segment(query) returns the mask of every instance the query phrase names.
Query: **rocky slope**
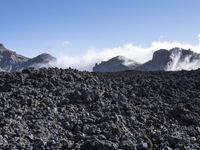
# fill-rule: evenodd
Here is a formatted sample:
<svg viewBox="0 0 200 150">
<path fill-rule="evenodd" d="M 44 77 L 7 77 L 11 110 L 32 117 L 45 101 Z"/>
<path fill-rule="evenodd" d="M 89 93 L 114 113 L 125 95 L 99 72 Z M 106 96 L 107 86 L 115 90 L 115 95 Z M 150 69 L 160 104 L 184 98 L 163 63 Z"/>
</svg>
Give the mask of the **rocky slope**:
<svg viewBox="0 0 200 150">
<path fill-rule="evenodd" d="M 94 68 L 93 66 L 93 71 L 96 72 L 116 72 L 128 70 L 132 70 L 139 66 L 140 64 L 133 60 L 131 60 L 122 56 L 117 56 L 107 61 L 104 61 L 99 64 L 95 64 Z"/>
<path fill-rule="evenodd" d="M 179 48 L 175 48 L 168 51 L 169 50 L 162 49 L 155 52 L 154 52 L 152 60 L 151 60 L 136 68 L 137 70 L 150 71 L 159 71 L 159 70 L 163 71 L 167 71 L 172 70 L 172 71 L 185 69 L 186 70 L 196 69 L 200 68 L 200 54 L 198 54 L 190 50 L 187 50 Z"/>
<path fill-rule="evenodd" d="M 43 67 L 44 66 L 48 66 L 49 63 L 56 60 L 55 59 L 55 58 L 48 54 L 42 54 L 34 58 L 28 58 L 24 56 L 20 55 L 13 51 L 9 50 L 6 48 L 5 48 L 3 44 L 0 44 L 0 71 L 5 71 L 9 72 L 20 71 L 26 68 L 32 67 L 37 68 Z"/>
<path fill-rule="evenodd" d="M 32 69 L 25 70 L 20 73 L 0 73 L 0 149 L 33 149 L 37 150 L 48 149 L 68 149 L 103 150 L 114 149 L 132 150 L 136 149 L 140 150 L 155 149 L 161 150 L 182 149 L 200 149 L 200 70 L 192 71 L 168 72 L 141 72 L 133 71 L 114 73 L 98 73 L 80 72 L 76 70 L 69 69 L 65 70 L 48 68 L 50 69 L 30 70 Z"/>
<path fill-rule="evenodd" d="M 170 71 L 185 70 L 189 70 L 196 69 L 200 68 L 200 54 L 198 54 L 190 50 L 187 50 L 179 48 L 174 48 L 170 50 L 162 49 L 155 51 L 151 60 L 143 64 L 141 64 L 137 63 L 132 60 L 129 60 L 129 62 L 133 62 L 131 67 L 130 65 L 131 63 L 128 65 L 122 61 L 123 59 L 120 61 L 115 57 L 107 61 L 95 65 L 93 69 L 94 72 L 117 72 L 127 70 L 132 70 L 151 71 Z"/>
</svg>

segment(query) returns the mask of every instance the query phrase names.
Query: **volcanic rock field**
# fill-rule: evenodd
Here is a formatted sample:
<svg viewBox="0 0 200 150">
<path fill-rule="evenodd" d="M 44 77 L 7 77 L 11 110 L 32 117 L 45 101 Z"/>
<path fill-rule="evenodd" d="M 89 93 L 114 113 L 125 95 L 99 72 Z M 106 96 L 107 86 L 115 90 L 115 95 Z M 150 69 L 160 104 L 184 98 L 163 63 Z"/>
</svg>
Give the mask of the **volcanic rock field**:
<svg viewBox="0 0 200 150">
<path fill-rule="evenodd" d="M 72 149 L 99 150 L 115 150 L 119 149 L 124 150 L 170 150 L 175 149 L 179 150 L 189 149 L 200 149 L 200 70 L 190 71 L 168 72 L 146 72 L 130 71 L 115 73 L 100 73 L 82 72 L 72 69 L 60 69 L 54 68 L 44 69 L 37 70 L 31 69 L 22 70 L 22 72 L 10 73 L 0 72 L 0 149 L 11 150 L 19 149 L 42 150 Z"/>
</svg>

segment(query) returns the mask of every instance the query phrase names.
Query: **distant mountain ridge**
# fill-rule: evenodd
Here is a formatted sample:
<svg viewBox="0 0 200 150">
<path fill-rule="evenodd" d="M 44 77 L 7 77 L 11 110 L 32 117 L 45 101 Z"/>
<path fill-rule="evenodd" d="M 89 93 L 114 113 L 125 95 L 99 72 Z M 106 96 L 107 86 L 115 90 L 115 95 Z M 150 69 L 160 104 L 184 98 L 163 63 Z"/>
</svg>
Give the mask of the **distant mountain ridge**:
<svg viewBox="0 0 200 150">
<path fill-rule="evenodd" d="M 162 49 L 155 51 L 151 60 L 143 64 L 138 63 L 134 63 L 136 61 L 123 57 L 124 60 L 128 60 L 133 63 L 133 67 L 130 67 L 132 63 L 129 63 L 129 65 L 124 64 L 123 61 L 119 61 L 116 57 L 109 59 L 111 60 L 101 62 L 100 64 L 96 64 L 93 68 L 94 73 L 95 72 L 115 72 L 129 70 L 151 71 L 166 71 L 185 70 L 189 70 L 196 69 L 200 68 L 200 54 L 194 52 L 190 50 L 191 49 L 187 50 L 180 48 L 174 48 L 170 50 Z"/>
<path fill-rule="evenodd" d="M 174 48 L 170 50 L 162 49 L 158 50 L 153 53 L 152 59 L 144 63 L 143 64 L 127 58 L 122 56 L 117 56 L 110 59 L 106 61 L 102 61 L 100 64 L 96 63 L 94 67 L 93 68 L 93 72 L 116 72 L 129 70 L 150 71 L 165 71 L 188 70 L 192 70 L 200 68 L 200 54 L 196 53 L 189 49 L 189 50 L 184 49 L 180 48 Z M 32 68 L 51 67 L 55 64 L 56 66 L 56 58 L 47 53 L 44 53 L 37 56 L 33 58 L 29 58 L 22 55 L 18 54 L 14 51 L 7 49 L 4 45 L 0 43 L 0 71 L 12 72 L 21 71 L 24 69 L 28 68 Z"/>
<path fill-rule="evenodd" d="M 131 70 L 139 66 L 140 64 L 137 62 L 133 60 L 125 58 L 126 57 L 120 56 L 116 56 L 116 57 L 109 59 L 111 60 L 101 62 L 101 64 L 96 64 L 94 68 L 93 69 L 94 72 L 116 72 L 120 71 Z"/>
<path fill-rule="evenodd" d="M 46 66 L 51 62 L 55 61 L 57 59 L 49 54 L 45 54 L 45 53 L 40 55 L 33 58 L 30 58 L 20 55 L 13 51 L 9 50 L 6 48 L 5 48 L 3 44 L 0 44 L 0 71 L 4 71 L 11 72 L 20 71 L 27 68 L 31 67 L 35 68 L 39 68 L 45 66 Z"/>
</svg>

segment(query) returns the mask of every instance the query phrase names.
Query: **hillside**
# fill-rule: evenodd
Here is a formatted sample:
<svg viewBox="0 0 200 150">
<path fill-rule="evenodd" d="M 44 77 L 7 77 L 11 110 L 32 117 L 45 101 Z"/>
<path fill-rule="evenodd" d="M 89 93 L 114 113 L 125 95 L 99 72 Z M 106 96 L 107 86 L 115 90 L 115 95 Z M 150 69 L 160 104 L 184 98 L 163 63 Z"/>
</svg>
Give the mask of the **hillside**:
<svg viewBox="0 0 200 150">
<path fill-rule="evenodd" d="M 43 53 L 45 54 L 40 54 L 40 55 L 33 58 L 29 58 L 22 55 L 18 54 L 14 51 L 8 49 L 2 44 L 0 44 L 0 71 L 12 72 L 21 71 L 24 69 L 30 68 L 31 67 L 35 68 L 48 67 L 50 63 L 55 61 L 57 59 L 55 58 L 49 54 Z"/>
<path fill-rule="evenodd" d="M 96 64 L 93 68 L 93 72 L 117 72 L 121 71 L 132 70 L 139 66 L 140 64 L 135 61 L 122 56 L 117 56 L 112 58 L 107 61 L 102 61 L 100 64 Z"/>
<path fill-rule="evenodd" d="M 37 70 L 30 69 L 24 70 L 20 73 L 10 73 L 0 72 L 0 149 L 85 149 L 90 150 L 95 149 L 99 150 L 116 149 L 133 150 L 158 149 L 169 150 L 173 148 L 184 149 L 200 149 L 200 70 L 192 71 L 166 72 L 145 72 L 131 71 L 116 73 L 98 73 L 80 72 L 76 70 L 68 69 L 67 70 L 50 68 Z"/>
<path fill-rule="evenodd" d="M 151 71 L 169 71 L 188 70 L 192 70 L 200 68 L 200 54 L 196 53 L 190 49 L 188 50 L 180 48 L 174 48 L 170 50 L 164 49 L 162 49 L 158 50 L 153 53 L 152 59 L 142 64 L 130 59 L 123 57 L 124 56 L 119 57 L 115 57 L 97 64 L 93 67 L 93 71 L 96 72 L 117 72 L 129 70 Z M 129 57 L 133 57 L 135 56 L 131 56 Z"/>
</svg>

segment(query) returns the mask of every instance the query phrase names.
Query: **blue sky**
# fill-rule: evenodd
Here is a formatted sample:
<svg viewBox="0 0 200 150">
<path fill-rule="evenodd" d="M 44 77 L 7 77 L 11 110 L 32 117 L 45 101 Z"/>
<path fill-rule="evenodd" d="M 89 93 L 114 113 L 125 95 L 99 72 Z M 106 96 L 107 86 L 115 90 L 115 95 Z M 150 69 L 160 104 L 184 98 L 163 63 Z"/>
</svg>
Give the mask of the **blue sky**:
<svg viewBox="0 0 200 150">
<path fill-rule="evenodd" d="M 133 43 L 147 47 L 154 41 L 160 40 L 169 41 L 176 41 L 194 44 L 198 42 L 196 37 L 200 32 L 200 21 L 199 17 L 200 11 L 199 7 L 200 5 L 200 0 L 127 0 L 1 0 L 0 17 L 0 41 L 8 48 L 16 51 L 21 54 L 31 57 L 43 52 L 48 52 L 55 56 L 61 51 L 63 51 L 70 56 L 84 55 L 87 50 L 93 48 L 100 50 L 104 48 L 111 48 L 120 46 L 127 43 Z"/>
</svg>

